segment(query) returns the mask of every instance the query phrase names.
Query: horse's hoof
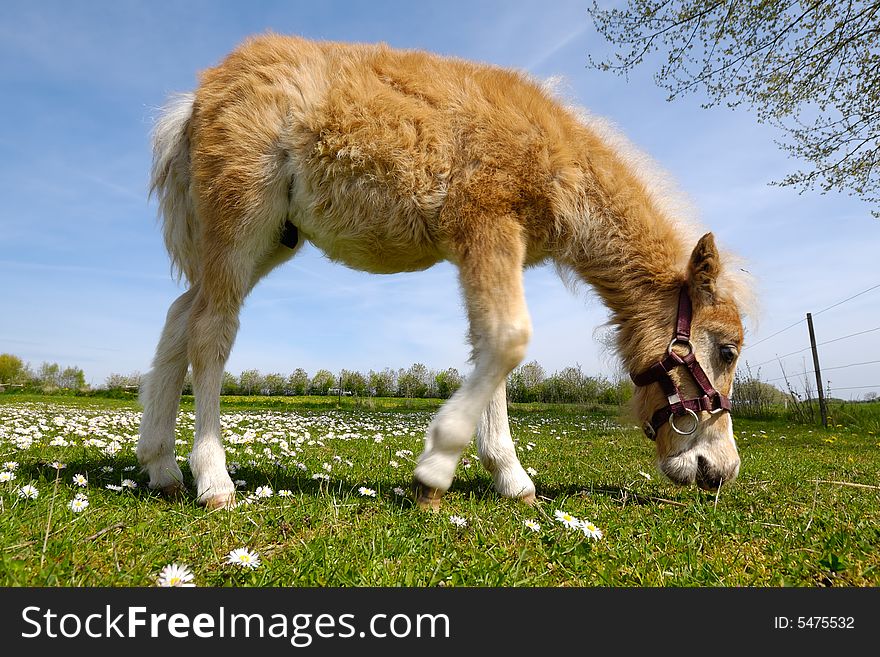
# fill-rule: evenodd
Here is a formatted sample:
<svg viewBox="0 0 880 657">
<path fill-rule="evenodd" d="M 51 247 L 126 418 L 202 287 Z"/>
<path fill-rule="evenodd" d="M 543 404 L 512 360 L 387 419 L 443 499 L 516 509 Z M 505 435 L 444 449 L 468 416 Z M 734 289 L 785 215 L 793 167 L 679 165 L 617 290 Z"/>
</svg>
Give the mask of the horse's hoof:
<svg viewBox="0 0 880 657">
<path fill-rule="evenodd" d="M 176 497 L 183 496 L 186 492 L 186 488 L 182 482 L 173 482 L 158 489 L 162 495 L 168 497 Z"/>
<path fill-rule="evenodd" d="M 223 509 L 232 509 L 235 505 L 235 493 L 229 493 L 227 494 L 220 494 L 207 498 L 202 503 L 208 511 Z"/>
<path fill-rule="evenodd" d="M 537 500 L 535 492 L 531 492 L 521 497 L 520 496 L 520 500 L 529 506 L 534 506 L 537 504 Z"/>
<path fill-rule="evenodd" d="M 420 509 L 428 511 L 438 512 L 440 508 L 440 504 L 443 493 L 437 489 L 427 487 L 416 480 L 413 485 L 416 504 Z"/>
</svg>

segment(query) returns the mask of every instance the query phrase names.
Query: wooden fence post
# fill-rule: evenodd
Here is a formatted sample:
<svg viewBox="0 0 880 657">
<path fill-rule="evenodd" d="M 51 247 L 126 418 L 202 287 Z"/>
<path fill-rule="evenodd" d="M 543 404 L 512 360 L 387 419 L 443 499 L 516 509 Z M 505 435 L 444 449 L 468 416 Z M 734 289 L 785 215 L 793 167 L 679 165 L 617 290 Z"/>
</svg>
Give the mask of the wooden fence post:
<svg viewBox="0 0 880 657">
<path fill-rule="evenodd" d="M 820 411 L 822 423 L 824 428 L 828 427 L 826 405 L 820 369 L 817 349 L 811 313 L 807 313 L 806 316 L 808 327 L 817 384 L 817 388 Z"/>
</svg>

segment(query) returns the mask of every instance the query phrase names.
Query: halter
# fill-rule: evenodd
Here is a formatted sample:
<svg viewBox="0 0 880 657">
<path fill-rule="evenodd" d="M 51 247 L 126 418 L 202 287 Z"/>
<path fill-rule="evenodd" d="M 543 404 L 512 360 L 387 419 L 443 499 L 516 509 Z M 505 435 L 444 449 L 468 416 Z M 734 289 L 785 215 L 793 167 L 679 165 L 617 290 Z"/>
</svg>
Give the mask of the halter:
<svg viewBox="0 0 880 657">
<path fill-rule="evenodd" d="M 669 403 L 655 412 L 650 421 L 643 424 L 643 430 L 649 439 L 654 440 L 660 428 L 668 421 L 672 429 L 680 435 L 690 435 L 695 432 L 700 422 L 699 412 L 705 411 L 714 414 L 731 410 L 730 400 L 715 389 L 696 358 L 690 338 L 692 315 L 692 304 L 687 285 L 683 285 L 680 291 L 675 333 L 667 348 L 666 356 L 641 373 L 630 376 L 637 386 L 645 386 L 658 381 Z M 668 373 L 681 365 L 687 368 L 700 391 L 702 396 L 683 400 L 681 391 Z M 676 425 L 675 419 L 690 415 L 692 424 L 688 429 L 683 429 Z M 673 348 L 676 344 L 687 347 L 687 354 L 681 357 Z"/>
</svg>

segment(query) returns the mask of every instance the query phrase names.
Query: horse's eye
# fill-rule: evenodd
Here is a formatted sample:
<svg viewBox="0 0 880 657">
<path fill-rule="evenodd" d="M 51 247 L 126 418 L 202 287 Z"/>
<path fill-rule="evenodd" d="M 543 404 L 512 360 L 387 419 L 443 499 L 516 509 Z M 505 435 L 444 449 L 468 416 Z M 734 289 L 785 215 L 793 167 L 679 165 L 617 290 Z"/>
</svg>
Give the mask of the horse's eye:
<svg viewBox="0 0 880 657">
<path fill-rule="evenodd" d="M 728 364 L 732 364 L 736 359 L 738 355 L 736 347 L 733 345 L 722 345 L 719 350 L 722 361 Z"/>
</svg>

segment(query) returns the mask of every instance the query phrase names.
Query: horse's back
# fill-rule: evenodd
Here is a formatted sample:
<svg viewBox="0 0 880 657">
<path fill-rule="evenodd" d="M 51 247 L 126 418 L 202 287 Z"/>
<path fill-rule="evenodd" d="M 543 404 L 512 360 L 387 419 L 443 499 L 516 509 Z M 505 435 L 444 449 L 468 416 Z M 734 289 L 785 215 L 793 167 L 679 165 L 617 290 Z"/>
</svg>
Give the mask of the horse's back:
<svg viewBox="0 0 880 657">
<path fill-rule="evenodd" d="M 424 268 L 443 258 L 455 259 L 453 244 L 462 234 L 479 235 L 479 227 L 470 224 L 518 212 L 525 221 L 548 223 L 550 189 L 567 114 L 540 86 L 517 72 L 416 51 L 398 50 L 382 45 L 341 44 L 270 35 L 248 41 L 218 66 L 203 73 L 197 93 L 192 134 L 194 178 L 204 206 L 218 215 L 218 230 L 234 240 L 234 232 L 251 230 L 272 219 L 283 208 L 304 235 L 332 258 L 366 271 L 389 272 Z"/>
</svg>

